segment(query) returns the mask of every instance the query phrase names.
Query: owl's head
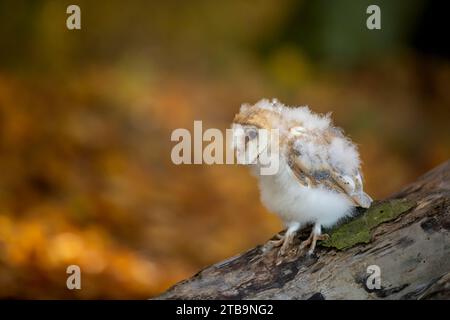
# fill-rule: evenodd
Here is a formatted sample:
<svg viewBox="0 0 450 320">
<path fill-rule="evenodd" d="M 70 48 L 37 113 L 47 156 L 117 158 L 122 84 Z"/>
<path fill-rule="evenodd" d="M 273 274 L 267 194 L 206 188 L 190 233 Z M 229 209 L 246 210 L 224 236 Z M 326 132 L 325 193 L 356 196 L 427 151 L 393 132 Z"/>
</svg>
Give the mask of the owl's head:
<svg viewBox="0 0 450 320">
<path fill-rule="evenodd" d="M 234 116 L 233 124 L 237 124 L 248 127 L 253 127 L 259 129 L 266 129 L 268 130 L 278 128 L 281 124 L 281 107 L 278 101 L 274 100 L 270 101 L 264 99 L 253 105 L 245 104 L 242 105 L 239 113 Z"/>
<path fill-rule="evenodd" d="M 238 159 L 238 162 L 242 164 L 251 164 L 255 162 L 261 154 L 270 148 L 272 129 L 279 129 L 281 124 L 281 115 L 275 107 L 275 101 L 271 102 L 263 100 L 254 105 L 243 104 L 239 113 L 235 115 L 232 126 L 233 132 L 233 147 Z"/>
</svg>

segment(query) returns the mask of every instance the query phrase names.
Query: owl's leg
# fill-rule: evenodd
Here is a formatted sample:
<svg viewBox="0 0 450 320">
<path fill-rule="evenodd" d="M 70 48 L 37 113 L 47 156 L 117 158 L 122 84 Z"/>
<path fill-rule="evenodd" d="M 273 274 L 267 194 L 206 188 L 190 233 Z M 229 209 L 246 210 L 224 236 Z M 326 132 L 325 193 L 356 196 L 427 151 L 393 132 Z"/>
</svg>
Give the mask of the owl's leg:
<svg viewBox="0 0 450 320">
<path fill-rule="evenodd" d="M 307 239 L 302 242 L 300 246 L 300 250 L 304 250 L 308 245 L 309 247 L 308 255 L 309 253 L 310 255 L 314 252 L 316 245 L 317 240 L 326 240 L 330 237 L 329 236 L 328 234 L 322 234 L 321 231 L 321 225 L 317 223 L 314 226 L 310 235 Z"/>
<path fill-rule="evenodd" d="M 282 242 L 281 247 L 278 253 L 279 257 L 287 253 L 288 249 L 294 238 L 296 234 L 296 233 L 300 228 L 300 224 L 296 222 L 294 222 L 289 224 L 283 239 L 278 240 Z"/>
</svg>

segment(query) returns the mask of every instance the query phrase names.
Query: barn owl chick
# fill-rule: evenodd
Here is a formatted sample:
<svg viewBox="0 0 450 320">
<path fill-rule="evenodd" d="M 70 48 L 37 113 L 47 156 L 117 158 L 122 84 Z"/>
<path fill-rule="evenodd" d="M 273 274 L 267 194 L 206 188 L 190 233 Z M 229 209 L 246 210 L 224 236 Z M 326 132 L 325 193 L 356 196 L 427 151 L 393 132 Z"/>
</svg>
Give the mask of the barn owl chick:
<svg viewBox="0 0 450 320">
<path fill-rule="evenodd" d="M 278 171 L 271 175 L 262 175 L 259 170 L 260 164 L 256 161 L 251 162 L 252 171 L 258 176 L 261 200 L 268 210 L 276 214 L 281 218 L 287 229 L 284 235 L 273 241 L 274 245 L 281 246 L 279 255 L 285 254 L 297 231 L 306 225 L 312 225 L 312 231 L 308 239 L 302 242 L 300 249 L 309 248 L 309 254 L 313 253 L 317 240 L 325 240 L 327 235 L 321 233 L 322 227 L 330 228 L 343 218 L 352 215 L 356 206 L 368 208 L 373 200 L 363 190 L 363 186 L 359 155 L 355 145 L 344 135 L 341 129 L 333 126 L 329 115 L 321 115 L 314 113 L 307 107 L 288 107 L 275 100 L 262 100 L 252 106 L 244 104 L 234 119 L 232 127 L 235 141 L 234 147 L 237 152 L 258 140 L 261 129 L 278 129 L 279 139 Z M 262 152 L 271 147 L 267 144 L 261 148 L 255 148 L 256 153 L 251 160 L 259 158 Z"/>
</svg>

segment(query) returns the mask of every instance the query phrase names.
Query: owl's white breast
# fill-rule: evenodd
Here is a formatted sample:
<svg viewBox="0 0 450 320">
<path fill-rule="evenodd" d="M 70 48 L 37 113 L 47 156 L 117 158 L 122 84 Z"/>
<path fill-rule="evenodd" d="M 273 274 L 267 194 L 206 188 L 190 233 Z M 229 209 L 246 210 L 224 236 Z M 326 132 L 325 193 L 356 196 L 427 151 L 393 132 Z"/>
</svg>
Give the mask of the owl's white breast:
<svg viewBox="0 0 450 320">
<path fill-rule="evenodd" d="M 275 175 L 269 176 L 259 176 L 259 184 L 261 195 L 261 200 L 268 210 L 278 215 L 283 221 L 287 225 L 292 222 L 297 222 L 302 225 L 313 223 L 319 223 L 324 227 L 330 227 L 336 223 L 339 219 L 352 214 L 353 208 L 353 204 L 344 196 L 321 187 L 308 188 L 301 185 L 296 178 L 285 161 L 281 161 L 279 172 Z"/>
</svg>

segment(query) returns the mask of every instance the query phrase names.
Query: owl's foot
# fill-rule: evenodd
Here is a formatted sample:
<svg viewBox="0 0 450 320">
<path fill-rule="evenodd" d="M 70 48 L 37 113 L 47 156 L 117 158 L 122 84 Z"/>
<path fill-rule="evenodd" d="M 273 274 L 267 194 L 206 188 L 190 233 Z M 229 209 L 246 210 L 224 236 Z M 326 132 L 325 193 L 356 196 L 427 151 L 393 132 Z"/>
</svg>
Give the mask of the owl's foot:
<svg viewBox="0 0 450 320">
<path fill-rule="evenodd" d="M 284 256 L 289 250 L 289 248 L 291 245 L 295 236 L 295 232 L 289 233 L 285 232 L 287 233 L 284 235 L 277 234 L 276 237 L 278 239 L 270 240 L 268 243 L 271 249 L 272 248 L 276 248 L 280 247 L 279 251 L 278 252 L 278 257 Z"/>
<path fill-rule="evenodd" d="M 279 241 L 283 241 L 282 242 L 281 246 L 278 252 L 278 258 L 287 254 L 295 236 L 296 232 L 296 230 L 291 232 L 287 232 L 290 230 L 288 230 L 285 235 L 284 238 L 279 240 Z"/>
<path fill-rule="evenodd" d="M 283 244 L 284 240 L 284 235 L 277 234 L 275 237 L 277 238 L 275 239 L 267 241 L 271 248 L 278 247 L 279 247 Z"/>
<path fill-rule="evenodd" d="M 317 225 L 315 225 L 309 237 L 300 244 L 300 251 L 302 251 L 307 247 L 309 246 L 308 254 L 311 255 L 314 251 L 318 240 L 326 240 L 330 239 L 328 234 L 321 234 L 321 227 Z"/>
<path fill-rule="evenodd" d="M 280 248 L 278 252 L 278 258 L 282 257 L 283 256 L 288 253 L 297 231 L 300 228 L 300 224 L 296 223 L 291 223 L 293 224 L 290 224 L 284 235 L 277 234 L 276 237 L 277 239 L 271 240 L 270 239 L 269 244 L 271 248 L 277 247 L 281 247 Z"/>
</svg>

